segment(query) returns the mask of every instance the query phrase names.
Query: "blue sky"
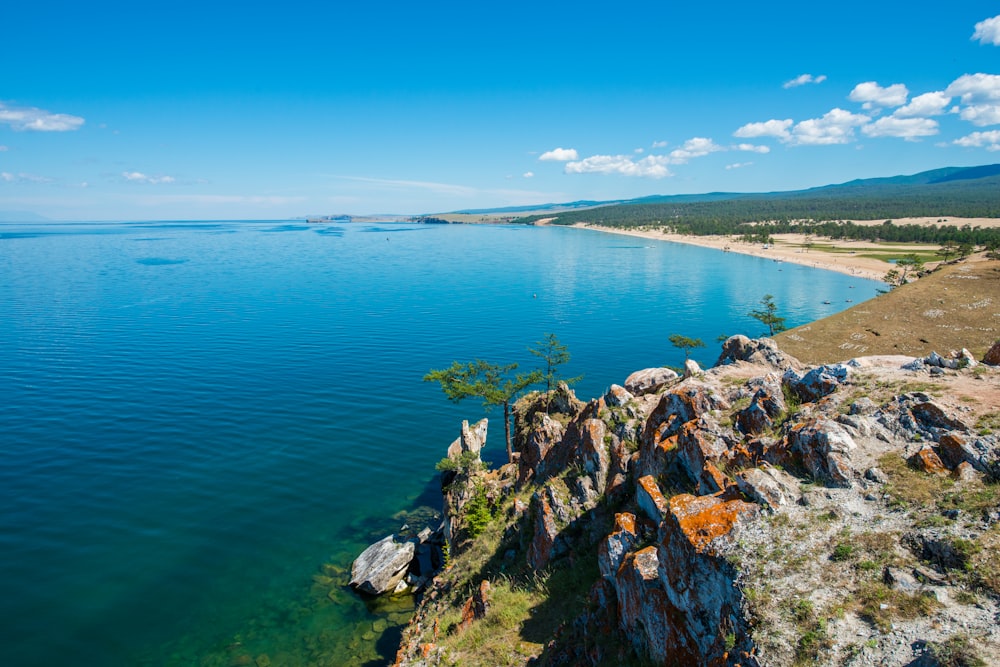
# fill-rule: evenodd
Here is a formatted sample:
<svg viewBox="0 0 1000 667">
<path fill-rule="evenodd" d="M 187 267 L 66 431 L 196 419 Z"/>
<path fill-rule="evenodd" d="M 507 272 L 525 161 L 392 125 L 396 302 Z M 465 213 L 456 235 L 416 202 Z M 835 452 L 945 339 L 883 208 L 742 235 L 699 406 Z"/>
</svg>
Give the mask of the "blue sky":
<svg viewBox="0 0 1000 667">
<path fill-rule="evenodd" d="M 969 0 L 926 9 L 912 3 L 844 0 L 831 6 L 802 3 L 545 3 L 385 3 L 351 6 L 296 2 L 233 5 L 182 1 L 167 4 L 102 2 L 8 3 L 0 20 L 0 210 L 28 211 L 57 220 L 280 218 L 319 213 L 419 213 L 552 202 L 717 191 L 765 191 L 795 189 L 863 178 L 1000 162 L 1000 3 Z"/>
</svg>

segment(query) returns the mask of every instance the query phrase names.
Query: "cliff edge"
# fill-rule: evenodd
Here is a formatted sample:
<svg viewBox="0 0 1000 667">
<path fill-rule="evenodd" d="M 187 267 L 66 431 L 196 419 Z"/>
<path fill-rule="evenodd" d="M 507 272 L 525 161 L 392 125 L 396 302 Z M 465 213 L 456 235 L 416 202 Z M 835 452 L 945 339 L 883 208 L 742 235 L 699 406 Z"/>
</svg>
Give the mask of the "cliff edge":
<svg viewBox="0 0 1000 667">
<path fill-rule="evenodd" d="M 396 665 L 1000 665 L 1000 370 L 965 355 L 919 359 L 897 356 L 863 357 L 837 364 L 808 367 L 782 352 L 772 340 L 729 339 L 715 368 L 683 377 L 647 369 L 589 402 L 580 402 L 564 384 L 551 395 L 530 394 L 515 404 L 515 462 L 487 471 L 477 459 L 459 457 L 445 478 L 446 564 L 426 589 L 399 648 Z"/>
</svg>

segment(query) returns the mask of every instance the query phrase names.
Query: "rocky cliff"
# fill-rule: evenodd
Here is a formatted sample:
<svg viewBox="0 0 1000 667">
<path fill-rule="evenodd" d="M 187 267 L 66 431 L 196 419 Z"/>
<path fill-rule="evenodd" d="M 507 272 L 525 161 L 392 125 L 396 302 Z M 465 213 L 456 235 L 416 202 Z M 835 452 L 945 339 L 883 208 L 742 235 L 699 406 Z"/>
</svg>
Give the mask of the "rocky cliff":
<svg viewBox="0 0 1000 667">
<path fill-rule="evenodd" d="M 728 339 L 716 367 L 703 372 L 690 368 L 685 377 L 653 368 L 636 374 L 598 399 L 582 403 L 563 385 L 551 396 L 532 393 L 514 406 L 516 461 L 491 472 L 453 446 L 456 470 L 445 477 L 446 565 L 426 590 L 399 649 L 396 664 L 725 665 L 1000 665 L 1000 439 L 1000 370 L 957 354 L 954 358 L 871 357 L 807 368 L 765 339 L 754 341 L 739 336 Z"/>
</svg>

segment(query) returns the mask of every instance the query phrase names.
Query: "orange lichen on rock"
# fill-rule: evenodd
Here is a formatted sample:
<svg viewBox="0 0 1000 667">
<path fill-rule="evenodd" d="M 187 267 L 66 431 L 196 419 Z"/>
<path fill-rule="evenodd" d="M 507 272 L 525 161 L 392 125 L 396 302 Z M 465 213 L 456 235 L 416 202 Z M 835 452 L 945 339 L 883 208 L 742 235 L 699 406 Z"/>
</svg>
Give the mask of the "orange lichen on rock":
<svg viewBox="0 0 1000 667">
<path fill-rule="evenodd" d="M 626 511 L 625 513 L 616 513 L 613 532 L 617 532 L 624 531 L 632 534 L 636 534 L 635 515 Z"/>
<path fill-rule="evenodd" d="M 650 475 L 646 475 L 638 480 L 636 493 L 638 505 L 655 524 L 661 522 L 669 510 L 669 504 L 662 494 L 654 477 Z"/>
<path fill-rule="evenodd" d="M 744 515 L 756 514 L 759 510 L 759 506 L 739 500 L 724 501 L 715 496 L 702 496 L 698 497 L 687 494 L 680 494 L 670 499 L 669 506 L 670 512 L 685 536 L 698 553 L 706 552 L 714 540 L 730 533 Z"/>
<path fill-rule="evenodd" d="M 930 447 L 925 447 L 920 450 L 910 457 L 908 461 L 911 465 L 924 472 L 942 475 L 946 475 L 950 473 L 944 465 L 939 456 Z"/>
</svg>

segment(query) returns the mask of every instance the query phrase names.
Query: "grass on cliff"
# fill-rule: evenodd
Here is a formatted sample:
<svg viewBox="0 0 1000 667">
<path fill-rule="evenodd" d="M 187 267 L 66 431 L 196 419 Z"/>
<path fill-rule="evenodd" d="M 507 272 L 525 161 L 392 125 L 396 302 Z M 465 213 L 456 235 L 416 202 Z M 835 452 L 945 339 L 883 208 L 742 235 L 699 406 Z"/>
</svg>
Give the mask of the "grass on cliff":
<svg viewBox="0 0 1000 667">
<path fill-rule="evenodd" d="M 438 617 L 438 638 L 434 639 L 432 626 L 424 628 L 422 643 L 434 642 L 443 652 L 443 664 L 460 665 L 523 665 L 527 659 L 541 655 L 561 624 L 570 622 L 586 608 L 589 588 L 600 577 L 595 548 L 586 550 L 570 563 L 563 559 L 544 572 L 535 572 L 526 565 L 519 531 L 512 529 L 516 519 L 513 512 L 515 497 L 508 497 L 500 505 L 475 539 L 465 543 L 459 553 L 452 557 L 449 568 L 438 577 L 447 585 L 448 592 L 441 600 Z M 460 628 L 462 606 L 484 579 L 490 581 L 489 607 L 485 618 L 475 621 L 464 629 Z M 530 489 L 518 493 L 518 500 L 527 503 L 530 499 Z"/>
</svg>

